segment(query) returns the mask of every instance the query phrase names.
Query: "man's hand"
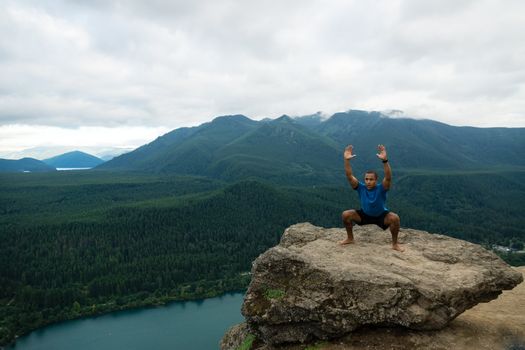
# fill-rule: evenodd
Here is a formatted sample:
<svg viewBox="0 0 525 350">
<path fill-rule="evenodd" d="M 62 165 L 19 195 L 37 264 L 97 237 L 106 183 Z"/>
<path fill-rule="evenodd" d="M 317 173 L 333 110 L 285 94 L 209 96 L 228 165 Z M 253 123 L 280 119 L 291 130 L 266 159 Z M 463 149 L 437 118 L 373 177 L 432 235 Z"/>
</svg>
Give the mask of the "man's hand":
<svg viewBox="0 0 525 350">
<path fill-rule="evenodd" d="M 345 149 L 344 154 L 344 158 L 347 160 L 349 160 L 357 156 L 351 152 L 353 151 L 353 145 L 348 145 Z"/>
<path fill-rule="evenodd" d="M 378 152 L 377 157 L 383 161 L 388 160 L 386 149 L 384 145 L 380 144 L 379 146 L 378 144 Z"/>
</svg>

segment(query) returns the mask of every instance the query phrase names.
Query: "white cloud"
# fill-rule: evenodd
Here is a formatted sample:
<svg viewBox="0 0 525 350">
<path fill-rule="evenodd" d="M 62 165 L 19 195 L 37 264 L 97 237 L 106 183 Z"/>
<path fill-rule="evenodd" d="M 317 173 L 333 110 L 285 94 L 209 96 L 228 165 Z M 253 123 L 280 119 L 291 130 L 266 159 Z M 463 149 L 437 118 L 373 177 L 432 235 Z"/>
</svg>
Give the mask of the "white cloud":
<svg viewBox="0 0 525 350">
<path fill-rule="evenodd" d="M 82 150 L 96 155 L 103 153 L 109 148 L 133 149 L 152 141 L 169 130 L 163 127 L 120 127 L 116 128 L 102 127 L 82 127 L 71 129 L 47 126 L 11 124 L 0 126 L 0 158 L 16 158 L 21 155 L 44 158 L 75 150 Z"/>
<path fill-rule="evenodd" d="M 242 113 L 254 118 L 309 114 L 319 110 L 329 113 L 355 108 L 404 110 L 408 114 L 435 119 L 457 125 L 492 126 L 525 126 L 524 102 L 525 98 L 525 20 L 525 3 L 517 0 L 448 1 L 380 0 L 370 2 L 338 0 L 283 1 L 166 1 L 15 1 L 5 0 L 0 6 L 0 125 L 23 124 L 75 128 L 83 126 L 116 128 L 122 126 L 173 128 L 198 124 L 218 115 Z"/>
</svg>

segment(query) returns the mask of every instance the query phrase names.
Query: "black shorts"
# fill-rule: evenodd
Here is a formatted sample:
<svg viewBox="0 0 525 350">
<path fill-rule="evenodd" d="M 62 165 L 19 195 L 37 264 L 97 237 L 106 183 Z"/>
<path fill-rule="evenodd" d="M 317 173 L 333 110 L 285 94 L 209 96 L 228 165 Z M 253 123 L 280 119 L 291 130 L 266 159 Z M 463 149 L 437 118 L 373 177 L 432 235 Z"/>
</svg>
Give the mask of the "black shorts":
<svg viewBox="0 0 525 350">
<path fill-rule="evenodd" d="M 384 211 L 383 213 L 376 217 L 377 216 L 370 216 L 366 214 L 361 210 L 363 209 L 360 209 L 356 211 L 360 217 L 361 218 L 361 222 L 355 222 L 359 225 L 363 225 L 374 224 L 380 227 L 384 230 L 386 230 L 389 226 L 390 225 L 385 225 L 384 220 L 386 216 L 389 212 L 388 210 Z"/>
</svg>

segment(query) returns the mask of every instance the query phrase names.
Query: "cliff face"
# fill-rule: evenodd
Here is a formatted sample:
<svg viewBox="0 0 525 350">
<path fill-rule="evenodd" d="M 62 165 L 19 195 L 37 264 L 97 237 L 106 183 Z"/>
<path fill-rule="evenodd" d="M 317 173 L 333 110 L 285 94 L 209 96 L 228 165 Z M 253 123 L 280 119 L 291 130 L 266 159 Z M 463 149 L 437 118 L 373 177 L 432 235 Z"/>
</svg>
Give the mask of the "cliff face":
<svg viewBox="0 0 525 350">
<path fill-rule="evenodd" d="M 486 337 L 480 348 L 490 343 L 492 349 L 525 339 L 523 320 L 524 308 L 521 300 L 521 313 L 510 307 L 509 315 L 494 317 L 492 309 L 478 311 L 454 320 L 459 315 L 476 304 L 496 299 L 503 289 L 511 289 L 523 280 L 521 273 L 507 265 L 496 256 L 477 245 L 440 235 L 434 235 L 417 230 L 401 229 L 400 240 L 406 247 L 404 254 L 390 249 L 390 234 L 373 226 L 355 227 L 356 245 L 340 246 L 336 243 L 346 235 L 344 229 L 325 229 L 305 223 L 292 226 L 286 230 L 279 245 L 270 249 L 257 258 L 252 268 L 252 281 L 247 292 L 242 310 L 247 322 L 233 329 L 223 340 L 222 349 L 235 349 L 248 333 L 256 337 L 253 348 L 269 348 L 282 344 L 293 350 L 297 343 L 314 343 L 320 339 L 325 341 L 319 348 L 339 349 L 402 348 L 438 349 L 473 344 L 472 340 L 460 345 L 463 339 Z M 510 320 L 516 321 L 519 326 L 504 325 Z M 435 339 L 440 339 L 442 347 L 436 347 Z"/>
</svg>

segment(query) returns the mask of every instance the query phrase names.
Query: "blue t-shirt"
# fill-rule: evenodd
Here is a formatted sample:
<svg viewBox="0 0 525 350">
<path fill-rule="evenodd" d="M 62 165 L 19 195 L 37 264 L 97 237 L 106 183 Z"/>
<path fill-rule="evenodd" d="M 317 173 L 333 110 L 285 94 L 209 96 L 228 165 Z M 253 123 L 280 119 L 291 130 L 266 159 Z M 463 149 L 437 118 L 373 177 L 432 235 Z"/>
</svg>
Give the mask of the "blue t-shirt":
<svg viewBox="0 0 525 350">
<path fill-rule="evenodd" d="M 362 182 L 359 182 L 357 188 L 354 189 L 359 192 L 358 193 L 361 205 L 361 208 L 365 214 L 376 217 L 381 215 L 384 211 L 388 210 L 385 205 L 386 199 L 386 191 L 381 183 L 377 184 L 373 189 L 369 190 L 366 187 Z"/>
</svg>

